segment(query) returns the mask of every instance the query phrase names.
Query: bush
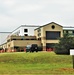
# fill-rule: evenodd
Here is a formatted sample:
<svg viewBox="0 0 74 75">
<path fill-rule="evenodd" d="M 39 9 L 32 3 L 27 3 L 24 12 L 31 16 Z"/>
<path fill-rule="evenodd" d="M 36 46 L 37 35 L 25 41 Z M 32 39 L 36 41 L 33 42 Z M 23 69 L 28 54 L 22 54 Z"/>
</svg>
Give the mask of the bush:
<svg viewBox="0 0 74 75">
<path fill-rule="evenodd" d="M 68 54 L 69 56 L 70 52 L 70 49 L 74 49 L 74 37 L 70 37 L 67 35 L 63 36 L 65 37 L 59 39 L 59 43 L 54 45 L 55 50 L 53 51 L 57 54 Z"/>
</svg>

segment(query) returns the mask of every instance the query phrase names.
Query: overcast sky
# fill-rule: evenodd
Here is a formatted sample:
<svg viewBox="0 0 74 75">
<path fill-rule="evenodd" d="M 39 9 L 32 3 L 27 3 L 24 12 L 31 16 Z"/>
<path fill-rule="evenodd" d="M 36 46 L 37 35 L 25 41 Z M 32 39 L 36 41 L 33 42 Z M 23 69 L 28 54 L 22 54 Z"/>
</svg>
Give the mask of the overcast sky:
<svg viewBox="0 0 74 75">
<path fill-rule="evenodd" d="M 1 32 L 5 31 L 4 32 L 8 31 L 12 31 L 18 27 L 23 24 L 24 25 L 44 25 L 51 22 L 55 22 L 63 26 L 73 26 L 74 28 L 74 0 L 0 0 L 0 32 L 3 31 Z"/>
</svg>

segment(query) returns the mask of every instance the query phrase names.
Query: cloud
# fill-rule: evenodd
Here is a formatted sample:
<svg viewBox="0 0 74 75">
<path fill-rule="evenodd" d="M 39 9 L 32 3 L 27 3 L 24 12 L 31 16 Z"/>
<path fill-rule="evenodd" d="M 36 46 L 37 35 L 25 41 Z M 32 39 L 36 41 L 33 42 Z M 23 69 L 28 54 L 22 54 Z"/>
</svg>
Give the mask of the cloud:
<svg viewBox="0 0 74 75">
<path fill-rule="evenodd" d="M 16 0 L 3 0 L 3 4 L 7 6 L 13 6 L 15 4 Z"/>
<path fill-rule="evenodd" d="M 67 26 L 72 25 L 74 26 L 74 20 L 73 22 L 74 16 L 74 0 L 0 0 L 0 25 L 3 25 L 1 26 L 0 27 L 2 30 L 0 30 L 0 31 L 4 30 L 9 31 L 16 29 L 14 28 L 17 27 L 22 24 L 27 24 L 40 25 L 51 22 L 52 21 L 56 22 L 63 25 L 69 25 Z M 12 27 L 11 29 L 7 27 Z M 4 27 L 5 25 L 5 29 Z"/>
</svg>

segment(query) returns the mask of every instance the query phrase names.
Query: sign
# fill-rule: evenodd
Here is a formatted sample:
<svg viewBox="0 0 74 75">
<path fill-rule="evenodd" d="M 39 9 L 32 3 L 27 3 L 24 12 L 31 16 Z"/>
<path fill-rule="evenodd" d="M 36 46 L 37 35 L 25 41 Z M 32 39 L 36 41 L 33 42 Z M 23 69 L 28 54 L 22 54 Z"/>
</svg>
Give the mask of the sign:
<svg viewBox="0 0 74 75">
<path fill-rule="evenodd" d="M 70 49 L 70 55 L 74 55 L 74 49 Z"/>
<path fill-rule="evenodd" d="M 74 70 L 74 49 L 70 49 L 70 55 L 72 55 L 72 56 L 73 68 Z"/>
</svg>

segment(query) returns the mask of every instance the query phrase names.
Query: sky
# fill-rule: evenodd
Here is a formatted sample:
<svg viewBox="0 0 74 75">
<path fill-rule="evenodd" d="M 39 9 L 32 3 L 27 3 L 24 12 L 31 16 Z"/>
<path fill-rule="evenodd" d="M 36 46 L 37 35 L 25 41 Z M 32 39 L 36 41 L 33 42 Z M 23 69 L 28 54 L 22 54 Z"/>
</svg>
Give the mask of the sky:
<svg viewBox="0 0 74 75">
<path fill-rule="evenodd" d="M 21 25 L 37 25 L 41 26 L 47 24 L 51 22 L 54 22 L 59 24 L 63 26 L 73 26 L 74 28 L 74 0 L 0 0 L 0 32 L 11 32 Z"/>
</svg>

